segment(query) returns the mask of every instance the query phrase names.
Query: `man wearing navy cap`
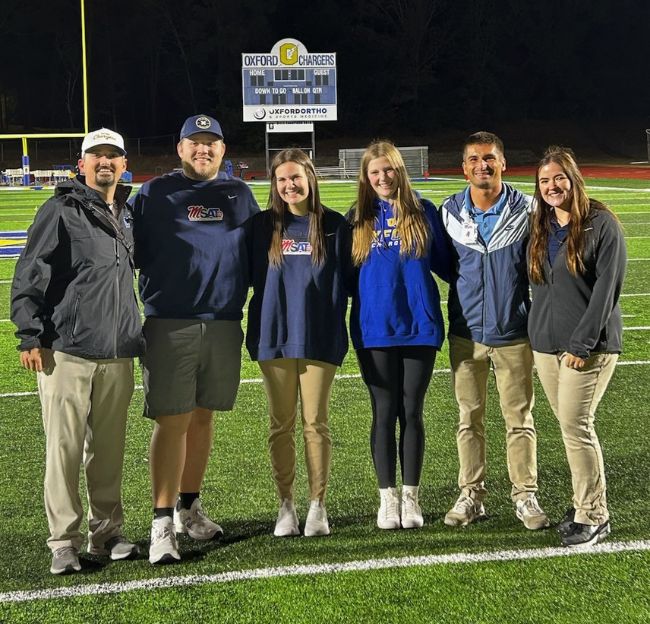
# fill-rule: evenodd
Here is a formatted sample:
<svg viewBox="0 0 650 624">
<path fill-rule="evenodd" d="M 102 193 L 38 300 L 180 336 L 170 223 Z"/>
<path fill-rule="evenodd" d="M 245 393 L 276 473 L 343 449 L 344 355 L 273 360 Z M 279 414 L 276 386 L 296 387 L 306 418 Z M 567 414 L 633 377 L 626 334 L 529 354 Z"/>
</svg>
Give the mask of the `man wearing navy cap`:
<svg viewBox="0 0 650 624">
<path fill-rule="evenodd" d="M 233 408 L 240 379 L 242 332 L 241 328 L 242 310 L 248 292 L 248 267 L 242 225 L 259 208 L 248 186 L 242 181 L 219 171 L 226 150 L 219 122 L 206 114 L 187 118 L 181 129 L 177 150 L 183 169 L 151 180 L 143 186 L 133 202 L 137 264 L 140 269 L 139 289 L 146 316 L 144 330 L 147 348 L 143 363 L 143 379 L 145 395 L 144 415 L 155 420 L 150 452 L 150 465 L 154 504 L 149 561 L 155 565 L 180 561 L 175 533 L 184 533 L 197 540 L 210 540 L 222 534 L 222 528 L 205 515 L 199 496 L 212 444 L 214 410 L 227 411 Z"/>
</svg>

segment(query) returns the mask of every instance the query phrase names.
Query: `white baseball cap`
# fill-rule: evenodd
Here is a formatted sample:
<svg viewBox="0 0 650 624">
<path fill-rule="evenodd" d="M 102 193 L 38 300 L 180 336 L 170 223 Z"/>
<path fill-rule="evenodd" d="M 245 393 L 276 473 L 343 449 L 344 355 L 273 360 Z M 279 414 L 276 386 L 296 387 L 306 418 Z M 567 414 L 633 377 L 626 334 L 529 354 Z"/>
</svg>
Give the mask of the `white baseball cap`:
<svg viewBox="0 0 650 624">
<path fill-rule="evenodd" d="M 81 147 L 82 155 L 93 148 L 102 145 L 108 145 L 117 148 L 122 155 L 126 155 L 124 140 L 122 136 L 118 133 L 106 128 L 101 128 L 87 134 L 84 138 Z"/>
</svg>

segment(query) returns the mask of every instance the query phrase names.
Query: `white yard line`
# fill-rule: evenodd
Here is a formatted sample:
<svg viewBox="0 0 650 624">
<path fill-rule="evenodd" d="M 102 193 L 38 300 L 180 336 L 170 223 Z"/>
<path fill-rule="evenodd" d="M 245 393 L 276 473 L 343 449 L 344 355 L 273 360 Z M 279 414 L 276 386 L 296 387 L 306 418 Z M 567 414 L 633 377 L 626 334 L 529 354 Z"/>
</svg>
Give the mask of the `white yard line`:
<svg viewBox="0 0 650 624">
<path fill-rule="evenodd" d="M 0 593 L 0 603 L 11 603 L 124 593 L 135 591 L 167 589 L 171 588 L 230 583 L 298 576 L 310 576 L 404 568 L 478 564 L 495 562 L 500 563 L 515 561 L 536 560 L 584 555 L 603 555 L 627 552 L 641 552 L 650 550 L 650 540 L 606 542 L 592 547 L 563 548 L 559 547 L 536 548 L 473 553 L 469 552 L 435 555 L 412 556 L 317 564 L 306 564 L 232 571 L 213 574 L 161 577 L 129 581 L 100 583 L 45 589 L 14 591 Z"/>
<path fill-rule="evenodd" d="M 34 396 L 38 395 L 38 391 L 24 391 L 20 392 L 0 393 L 0 399 L 7 398 L 12 398 Z M 643 366 L 650 365 L 650 360 L 628 361 L 621 361 L 619 360 L 615 366 Z M 361 375 L 358 373 L 353 374 L 341 374 L 335 375 L 335 380 L 361 379 Z M 246 378 L 240 380 L 240 384 L 259 384 L 263 383 L 263 378 Z M 447 368 L 442 369 L 434 369 L 433 374 L 451 374 L 451 369 Z M 144 386 L 140 385 L 136 385 L 133 390 L 142 390 Z"/>
</svg>

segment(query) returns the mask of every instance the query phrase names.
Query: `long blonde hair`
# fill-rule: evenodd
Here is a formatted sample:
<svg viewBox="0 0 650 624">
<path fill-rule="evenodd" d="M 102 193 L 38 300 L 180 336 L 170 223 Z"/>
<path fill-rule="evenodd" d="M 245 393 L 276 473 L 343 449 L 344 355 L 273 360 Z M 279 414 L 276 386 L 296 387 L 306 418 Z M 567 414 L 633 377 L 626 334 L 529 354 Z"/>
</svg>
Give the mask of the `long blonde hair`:
<svg viewBox="0 0 650 624">
<path fill-rule="evenodd" d="M 618 221 L 617 217 L 602 203 L 587 196 L 584 179 L 577 165 L 572 149 L 556 146 L 549 146 L 537 167 L 534 198 L 537 208 L 533 214 L 529 250 L 529 275 L 532 282 L 538 284 L 545 283 L 544 266 L 548 251 L 548 242 L 552 226 L 553 209 L 542 197 L 539 182 L 539 173 L 541 168 L 551 163 L 558 164 L 571 183 L 571 198 L 570 217 L 566 242 L 566 264 L 570 273 L 575 276 L 585 271 L 584 258 L 584 227 L 594 210 L 608 211 Z"/>
<path fill-rule="evenodd" d="M 352 240 L 352 259 L 355 266 L 360 266 L 368 258 L 375 235 L 375 203 L 377 196 L 370 183 L 368 176 L 368 166 L 371 161 L 384 156 L 394 170 L 397 183 L 397 190 L 391 201 L 396 222 L 395 230 L 400 239 L 400 256 L 409 254 L 417 258 L 426 255 L 429 236 L 429 227 L 422 207 L 411 186 L 402 156 L 393 143 L 383 140 L 371 143 L 362 156 L 360 168 L 357 199 L 352 220 L 353 229 Z"/>
<path fill-rule="evenodd" d="M 320 200 L 319 190 L 313 163 L 306 153 L 299 149 L 293 149 L 282 150 L 274 158 L 271 165 L 271 185 L 267 206 L 272 212 L 272 227 L 273 231 L 268 253 L 269 265 L 276 267 L 280 266 L 283 260 L 282 247 L 282 240 L 284 232 L 284 217 L 287 210 L 287 206 L 278 193 L 276 181 L 276 169 L 281 165 L 288 162 L 292 162 L 302 166 L 306 174 L 309 191 L 308 203 L 309 225 L 309 239 L 311 246 L 311 257 L 313 265 L 320 265 L 324 262 L 326 255 L 323 226 L 323 220 L 324 210 Z"/>
</svg>

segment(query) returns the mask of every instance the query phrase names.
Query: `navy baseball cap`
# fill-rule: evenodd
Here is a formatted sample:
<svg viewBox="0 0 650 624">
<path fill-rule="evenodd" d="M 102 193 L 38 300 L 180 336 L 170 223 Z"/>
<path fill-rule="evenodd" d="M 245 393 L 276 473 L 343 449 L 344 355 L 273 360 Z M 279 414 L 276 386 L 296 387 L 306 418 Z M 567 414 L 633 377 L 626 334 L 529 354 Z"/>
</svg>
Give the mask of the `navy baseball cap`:
<svg viewBox="0 0 650 624">
<path fill-rule="evenodd" d="M 182 127 L 180 133 L 180 141 L 194 134 L 204 132 L 213 134 L 222 139 L 224 138 L 219 122 L 210 116 L 201 114 L 187 118 Z"/>
</svg>

